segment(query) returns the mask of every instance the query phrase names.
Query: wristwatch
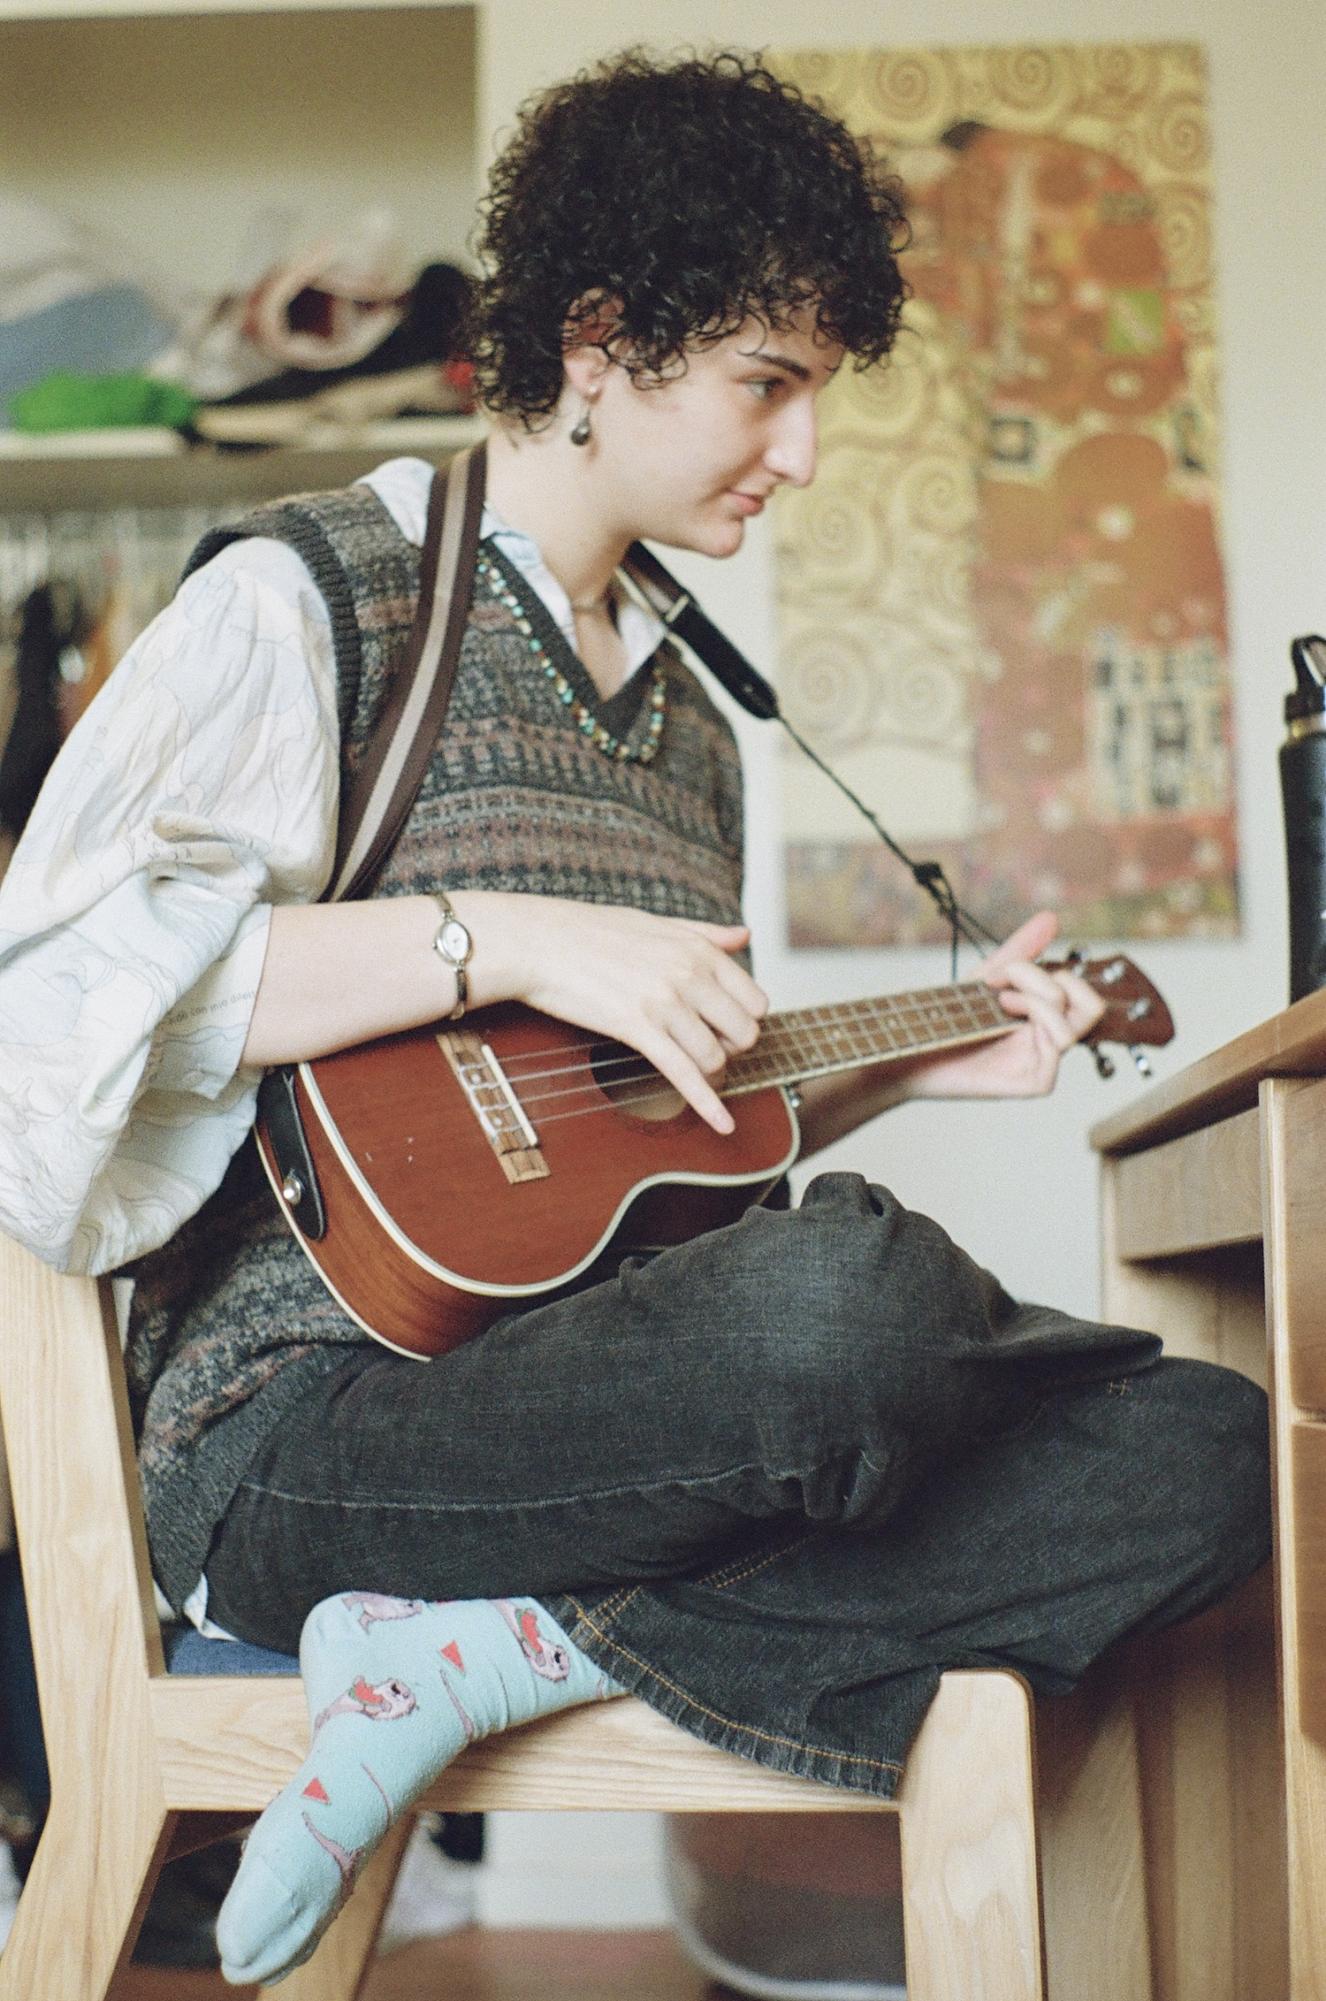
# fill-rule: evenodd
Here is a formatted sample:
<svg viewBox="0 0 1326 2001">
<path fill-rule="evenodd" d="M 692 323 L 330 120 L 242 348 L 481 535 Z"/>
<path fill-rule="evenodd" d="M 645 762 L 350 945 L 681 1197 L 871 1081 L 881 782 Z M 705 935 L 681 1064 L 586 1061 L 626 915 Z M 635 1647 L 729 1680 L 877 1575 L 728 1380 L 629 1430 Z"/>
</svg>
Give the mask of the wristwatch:
<svg viewBox="0 0 1326 2001">
<path fill-rule="evenodd" d="M 454 973 L 457 1003 L 445 1019 L 458 1021 L 465 1012 L 468 997 L 467 964 L 473 953 L 473 941 L 471 933 L 458 917 L 448 897 L 443 891 L 431 893 L 444 918 L 433 939 L 433 948 Z"/>
</svg>

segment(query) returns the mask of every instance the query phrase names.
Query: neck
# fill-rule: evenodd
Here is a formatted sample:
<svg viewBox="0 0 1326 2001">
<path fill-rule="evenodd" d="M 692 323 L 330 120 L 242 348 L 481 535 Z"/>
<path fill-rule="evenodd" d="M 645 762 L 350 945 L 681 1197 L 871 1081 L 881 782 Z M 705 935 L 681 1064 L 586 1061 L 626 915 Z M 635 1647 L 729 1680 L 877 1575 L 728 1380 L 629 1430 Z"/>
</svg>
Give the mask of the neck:
<svg viewBox="0 0 1326 2001">
<path fill-rule="evenodd" d="M 576 607 L 600 602 L 633 537 L 631 531 L 612 521 L 598 493 L 586 452 L 570 444 L 562 426 L 527 435 L 517 425 L 496 424 L 488 442 L 487 498 L 506 523 L 533 538 L 545 563 Z"/>
<path fill-rule="evenodd" d="M 800 1009 L 769 1015 L 753 1050 L 729 1060 L 719 1092 L 727 1096 L 857 1068 L 886 1059 L 980 1042 L 1009 1033 L 1017 1024 L 1003 1009 L 993 991 L 979 981 Z"/>
</svg>

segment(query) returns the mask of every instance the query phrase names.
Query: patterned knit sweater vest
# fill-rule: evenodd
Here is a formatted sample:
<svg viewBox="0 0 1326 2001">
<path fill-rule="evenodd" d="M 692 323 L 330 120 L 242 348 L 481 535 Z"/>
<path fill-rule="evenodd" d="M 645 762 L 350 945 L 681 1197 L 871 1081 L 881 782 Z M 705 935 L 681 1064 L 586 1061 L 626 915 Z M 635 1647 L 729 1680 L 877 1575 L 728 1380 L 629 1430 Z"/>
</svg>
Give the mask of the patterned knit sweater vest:
<svg viewBox="0 0 1326 2001">
<path fill-rule="evenodd" d="M 658 756 L 648 765 L 608 757 L 579 731 L 507 608 L 478 582 L 444 730 L 411 813 L 372 893 L 396 896 L 445 887 L 517 891 L 636 906 L 662 914 L 733 923 L 740 915 L 742 807 L 738 756 L 728 725 L 670 646 L 664 650 L 668 716 Z M 177 1607 L 198 1579 L 210 1537 L 253 1456 L 315 1375 L 337 1368 L 366 1337 L 337 1307 L 289 1233 L 246 1142 L 217 1194 L 163 1247 L 136 1266 L 127 1359 L 154 1562 L 162 1586 Z M 301 555 L 329 607 L 336 661 L 343 789 L 365 751 L 403 652 L 418 596 L 419 556 L 370 488 L 279 502 L 203 539 L 186 575 L 233 540 L 274 535 Z M 648 722 L 648 673 L 638 674 L 608 702 L 602 699 L 541 601 L 489 541 L 483 548 L 517 598 L 549 658 L 614 736 L 639 744 Z"/>
</svg>

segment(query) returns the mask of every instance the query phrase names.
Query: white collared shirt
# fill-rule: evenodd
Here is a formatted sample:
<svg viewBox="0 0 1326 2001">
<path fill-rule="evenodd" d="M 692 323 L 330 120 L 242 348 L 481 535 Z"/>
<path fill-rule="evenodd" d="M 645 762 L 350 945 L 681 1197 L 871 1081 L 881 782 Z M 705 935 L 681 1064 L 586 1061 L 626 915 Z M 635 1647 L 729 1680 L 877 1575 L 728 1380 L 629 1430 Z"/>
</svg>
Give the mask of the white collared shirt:
<svg viewBox="0 0 1326 2001">
<path fill-rule="evenodd" d="M 0 1227 L 60 1269 L 100 1274 L 161 1245 L 212 1194 L 252 1123 L 260 1072 L 239 1066 L 263 967 L 272 906 L 318 899 L 331 875 L 340 787 L 334 651 L 327 607 L 302 560 L 282 542 L 255 538 L 232 544 L 195 574 L 131 647 L 58 756 L 0 887 Z M 367 480 L 410 541 L 421 545 L 433 467 L 405 457 L 380 466 Z M 483 526 L 538 592 L 573 647 L 576 641 L 571 603 L 530 539 L 485 509 Z M 632 673 L 655 652 L 663 627 L 643 605 L 620 593 L 616 619 Z"/>
</svg>

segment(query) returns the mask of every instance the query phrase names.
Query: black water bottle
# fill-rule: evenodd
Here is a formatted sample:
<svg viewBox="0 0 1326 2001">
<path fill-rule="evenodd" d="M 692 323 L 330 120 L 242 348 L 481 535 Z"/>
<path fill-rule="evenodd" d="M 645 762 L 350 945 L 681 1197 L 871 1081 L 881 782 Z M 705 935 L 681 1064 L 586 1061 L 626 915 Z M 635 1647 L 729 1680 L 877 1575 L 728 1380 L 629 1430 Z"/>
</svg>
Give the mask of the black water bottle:
<svg viewBox="0 0 1326 2001">
<path fill-rule="evenodd" d="M 1289 899 L 1290 1001 L 1326 985 L 1326 638 L 1312 635 L 1294 640 L 1290 649 L 1297 687 L 1285 700 L 1287 736 L 1279 754 L 1285 827 Z"/>
</svg>

